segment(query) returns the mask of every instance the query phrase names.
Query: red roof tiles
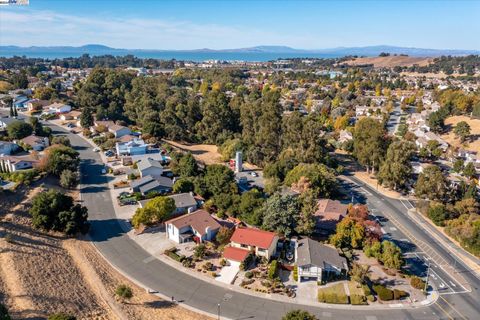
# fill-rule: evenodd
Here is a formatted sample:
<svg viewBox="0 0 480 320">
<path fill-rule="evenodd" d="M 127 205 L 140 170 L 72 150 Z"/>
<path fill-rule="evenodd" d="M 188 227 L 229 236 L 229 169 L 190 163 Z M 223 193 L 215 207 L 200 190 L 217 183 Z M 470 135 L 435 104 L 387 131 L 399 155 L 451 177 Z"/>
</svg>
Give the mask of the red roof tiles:
<svg viewBox="0 0 480 320">
<path fill-rule="evenodd" d="M 231 238 L 231 242 L 235 242 L 235 243 L 258 247 L 264 249 L 268 249 L 272 243 L 276 235 L 275 233 L 251 228 L 237 228 L 233 234 Z"/>
</svg>

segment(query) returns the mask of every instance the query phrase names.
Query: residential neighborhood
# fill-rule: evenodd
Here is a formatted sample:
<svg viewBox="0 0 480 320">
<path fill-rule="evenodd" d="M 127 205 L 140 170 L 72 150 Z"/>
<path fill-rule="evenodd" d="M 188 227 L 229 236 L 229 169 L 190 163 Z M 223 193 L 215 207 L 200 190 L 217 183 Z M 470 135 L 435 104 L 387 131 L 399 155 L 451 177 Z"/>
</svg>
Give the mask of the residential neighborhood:
<svg viewBox="0 0 480 320">
<path fill-rule="evenodd" d="M 106 15 L 103 23 L 81 13 L 92 4 L 30 4 L 31 15 L 17 9 L 25 3 L 11 0 L 0 11 L 0 19 L 25 30 L 42 16 L 45 27 L 57 20 L 57 28 L 38 28 L 38 39 L 56 34 L 59 44 L 89 23 L 92 42 L 104 34 L 112 35 L 111 45 L 95 45 L 43 47 L 32 42 L 29 47 L 0 42 L 0 319 L 275 319 L 290 320 L 341 319 L 473 319 L 480 314 L 478 286 L 480 281 L 480 58 L 477 50 L 438 49 L 386 46 L 346 47 L 340 44 L 333 49 L 297 49 L 285 46 L 238 46 L 239 50 L 220 48 L 225 34 L 235 43 L 248 43 L 260 33 L 278 40 L 277 30 L 263 30 L 281 12 L 292 11 L 292 20 L 282 28 L 281 38 L 300 44 L 318 37 L 300 26 L 318 20 L 306 7 L 321 9 L 321 3 L 287 3 L 266 9 L 264 3 L 246 5 L 191 3 L 189 8 L 175 4 L 138 3 L 160 17 L 135 19 L 140 9 L 127 2 L 118 5 L 133 16 L 116 20 L 102 2 L 97 9 Z M 203 16 L 219 15 L 207 23 L 192 24 L 187 17 L 173 27 L 169 12 L 178 17 L 194 8 Z M 220 43 L 209 49 L 187 49 L 207 36 Z M 17 31 L 1 23 L 0 31 L 8 42 Z M 148 36 L 153 40 L 143 49 L 131 49 Z M 361 26 L 350 27 L 350 33 L 367 32 L 363 19 Z M 79 13 L 55 14 L 64 8 L 75 6 Z M 152 49 L 172 42 L 178 50 Z M 238 26 L 220 27 L 229 16 Z M 302 22 L 293 14 L 299 10 L 309 18 Z M 347 10 L 327 1 L 323 3 L 348 14 Z M 256 23 L 248 15 L 263 15 Z M 368 23 L 383 28 L 375 18 Z M 234 41 L 242 33 L 245 42 Z M 236 20 L 239 15 L 251 25 Z M 338 19 L 353 19 L 335 14 Z"/>
</svg>

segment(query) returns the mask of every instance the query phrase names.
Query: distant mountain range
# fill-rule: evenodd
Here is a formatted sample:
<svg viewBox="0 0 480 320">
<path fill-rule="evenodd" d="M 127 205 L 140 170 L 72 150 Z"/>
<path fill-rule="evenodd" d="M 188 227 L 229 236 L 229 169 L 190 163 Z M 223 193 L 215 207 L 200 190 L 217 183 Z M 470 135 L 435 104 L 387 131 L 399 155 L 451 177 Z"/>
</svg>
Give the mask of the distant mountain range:
<svg viewBox="0 0 480 320">
<path fill-rule="evenodd" d="M 92 55 L 102 55 L 106 54 L 117 55 L 135 54 L 175 52 L 184 53 L 260 53 L 287 54 L 290 56 L 295 53 L 300 57 L 311 54 L 323 54 L 331 56 L 346 56 L 350 55 L 367 56 L 377 56 L 382 52 L 393 54 L 405 54 L 411 56 L 426 57 L 446 55 L 457 55 L 480 54 L 480 50 L 462 50 L 440 49 L 431 49 L 407 47 L 388 46 L 386 45 L 359 47 L 339 47 L 335 48 L 310 50 L 304 49 L 297 49 L 286 46 L 258 46 L 245 48 L 216 50 L 207 48 L 190 50 L 165 50 L 143 49 L 126 49 L 112 48 L 107 46 L 95 44 L 91 44 L 77 47 L 71 46 L 33 46 L 29 47 L 9 46 L 0 46 L 0 56 L 7 56 L 23 54 L 29 56 L 33 56 L 37 53 L 61 52 L 67 54 L 77 55 L 86 53 Z"/>
</svg>

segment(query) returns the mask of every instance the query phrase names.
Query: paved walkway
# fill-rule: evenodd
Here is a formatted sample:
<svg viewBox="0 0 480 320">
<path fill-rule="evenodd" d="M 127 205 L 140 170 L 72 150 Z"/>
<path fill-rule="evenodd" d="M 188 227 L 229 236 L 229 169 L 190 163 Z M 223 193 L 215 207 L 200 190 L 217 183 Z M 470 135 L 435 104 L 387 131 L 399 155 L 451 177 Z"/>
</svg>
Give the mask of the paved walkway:
<svg viewBox="0 0 480 320">
<path fill-rule="evenodd" d="M 218 281 L 227 284 L 231 284 L 233 283 L 235 278 L 239 271 L 240 263 L 235 261 L 230 261 L 230 265 L 228 266 L 224 266 L 221 270 L 218 277 L 215 279 Z"/>
</svg>

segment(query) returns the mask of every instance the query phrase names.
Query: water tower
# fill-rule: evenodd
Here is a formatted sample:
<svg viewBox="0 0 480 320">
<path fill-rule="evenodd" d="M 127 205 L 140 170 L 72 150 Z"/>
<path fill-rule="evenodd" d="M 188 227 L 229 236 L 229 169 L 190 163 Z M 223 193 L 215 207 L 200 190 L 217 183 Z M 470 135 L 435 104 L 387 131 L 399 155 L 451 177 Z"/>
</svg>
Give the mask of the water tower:
<svg viewBox="0 0 480 320">
<path fill-rule="evenodd" d="M 235 171 L 236 173 L 244 171 L 243 170 L 242 157 L 242 153 L 241 151 L 237 151 L 235 157 Z"/>
</svg>

